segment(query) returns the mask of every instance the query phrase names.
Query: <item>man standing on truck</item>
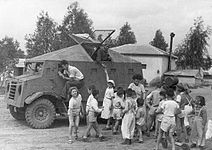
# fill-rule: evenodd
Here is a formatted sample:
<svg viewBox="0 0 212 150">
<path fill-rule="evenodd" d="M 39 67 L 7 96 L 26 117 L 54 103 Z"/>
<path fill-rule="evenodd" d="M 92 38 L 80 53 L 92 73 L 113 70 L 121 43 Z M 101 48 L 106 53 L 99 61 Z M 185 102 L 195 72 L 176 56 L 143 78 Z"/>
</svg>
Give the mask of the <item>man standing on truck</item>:
<svg viewBox="0 0 212 150">
<path fill-rule="evenodd" d="M 62 60 L 60 64 L 60 67 L 58 72 L 59 76 L 66 80 L 65 86 L 64 87 L 62 91 L 62 95 L 60 95 L 68 101 L 69 97 L 68 96 L 68 91 L 70 87 L 74 87 L 75 85 L 79 90 L 84 84 L 84 80 L 83 82 L 84 76 L 79 69 L 78 69 L 74 66 L 69 65 L 67 60 Z"/>
</svg>

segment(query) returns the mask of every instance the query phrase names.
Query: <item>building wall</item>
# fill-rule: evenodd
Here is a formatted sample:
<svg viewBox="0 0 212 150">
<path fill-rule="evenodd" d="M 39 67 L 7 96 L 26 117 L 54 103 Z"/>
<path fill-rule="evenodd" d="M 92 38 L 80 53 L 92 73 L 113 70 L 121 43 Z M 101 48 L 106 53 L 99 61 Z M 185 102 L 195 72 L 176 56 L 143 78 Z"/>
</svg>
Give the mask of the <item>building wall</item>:
<svg viewBox="0 0 212 150">
<path fill-rule="evenodd" d="M 148 83 L 153 79 L 158 76 L 160 76 L 165 72 L 167 71 L 168 65 L 168 57 L 158 56 L 146 56 L 136 55 L 138 56 L 125 55 L 140 62 L 143 64 L 146 64 L 146 69 L 143 69 L 143 75 L 145 79 L 146 79 Z M 176 61 L 172 60 L 171 68 L 174 69 L 175 69 L 176 65 L 175 66 L 175 62 Z"/>
<path fill-rule="evenodd" d="M 163 56 L 162 59 L 163 62 L 161 63 L 163 64 L 162 66 L 162 70 L 163 74 L 165 72 L 167 72 L 168 68 L 168 57 Z M 175 59 L 172 59 L 171 62 L 171 70 L 176 70 L 176 66 Z"/>
<path fill-rule="evenodd" d="M 142 63 L 142 64 L 146 64 L 146 69 L 143 69 L 143 75 L 145 79 L 146 79 L 148 83 L 154 78 L 158 76 L 161 76 L 162 74 L 162 59 L 161 57 L 149 56 L 130 56 L 131 58 L 136 60 Z"/>
</svg>

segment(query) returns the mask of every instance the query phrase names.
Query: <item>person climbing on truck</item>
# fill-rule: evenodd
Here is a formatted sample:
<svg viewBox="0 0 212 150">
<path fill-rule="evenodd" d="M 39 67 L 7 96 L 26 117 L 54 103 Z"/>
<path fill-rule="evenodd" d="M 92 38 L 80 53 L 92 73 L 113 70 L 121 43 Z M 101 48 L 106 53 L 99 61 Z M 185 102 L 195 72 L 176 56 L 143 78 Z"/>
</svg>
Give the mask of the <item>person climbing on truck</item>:
<svg viewBox="0 0 212 150">
<path fill-rule="evenodd" d="M 64 99 L 68 100 L 69 99 L 68 95 L 68 91 L 70 87 L 74 87 L 75 85 L 79 90 L 84 84 L 84 80 L 83 82 L 84 76 L 79 69 L 78 69 L 74 66 L 69 65 L 67 60 L 62 60 L 60 64 L 60 68 L 61 67 L 58 72 L 59 76 L 63 78 L 63 79 L 67 81 L 66 82 L 64 87 L 62 91 L 62 95 L 61 95 Z"/>
</svg>

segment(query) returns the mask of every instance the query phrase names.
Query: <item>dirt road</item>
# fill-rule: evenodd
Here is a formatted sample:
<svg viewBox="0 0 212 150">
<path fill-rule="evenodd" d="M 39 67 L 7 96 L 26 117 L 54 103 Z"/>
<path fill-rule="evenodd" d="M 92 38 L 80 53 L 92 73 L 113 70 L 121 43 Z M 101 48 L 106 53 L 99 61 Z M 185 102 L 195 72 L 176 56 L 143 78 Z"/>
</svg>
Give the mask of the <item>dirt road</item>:
<svg viewBox="0 0 212 150">
<path fill-rule="evenodd" d="M 73 150 L 105 150 L 109 149 L 132 150 L 149 150 L 154 148 L 155 144 L 155 140 L 151 138 L 144 136 L 144 140 L 145 140 L 144 144 L 134 143 L 130 146 L 124 146 L 120 144 L 122 141 L 121 135 L 117 135 L 113 136 L 110 131 L 104 131 L 103 133 L 107 138 L 107 142 L 100 142 L 94 137 L 94 133 L 92 133 L 93 137 L 91 143 L 84 143 L 79 141 L 75 141 L 72 145 L 68 143 L 68 120 L 56 120 L 52 128 L 48 129 L 33 129 L 28 126 L 25 121 L 18 121 L 12 118 L 10 114 L 8 109 L 6 109 L 6 103 L 3 102 L 3 96 L 0 96 L 0 150 Z M 209 119 L 212 119 L 212 90 L 208 88 L 201 88 L 193 90 L 193 96 L 200 94 L 206 96 L 208 109 Z M 79 129 L 79 134 L 81 137 L 85 130 L 86 126 L 81 126 Z M 207 150 L 212 150 L 212 144 L 211 140 L 207 142 Z"/>
</svg>

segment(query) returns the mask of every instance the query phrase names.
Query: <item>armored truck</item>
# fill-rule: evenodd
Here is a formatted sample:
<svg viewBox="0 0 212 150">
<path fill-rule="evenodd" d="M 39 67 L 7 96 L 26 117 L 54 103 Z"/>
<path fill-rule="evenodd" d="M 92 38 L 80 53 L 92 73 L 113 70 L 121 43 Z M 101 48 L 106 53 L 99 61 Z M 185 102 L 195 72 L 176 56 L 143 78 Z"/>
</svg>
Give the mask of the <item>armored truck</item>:
<svg viewBox="0 0 212 150">
<path fill-rule="evenodd" d="M 107 83 L 105 73 L 100 63 L 104 63 L 107 67 L 109 78 L 114 80 L 118 88 L 120 86 L 126 88 L 130 83 L 134 74 L 142 74 L 143 64 L 109 49 L 108 49 L 106 54 L 107 58 L 103 58 L 103 56 L 99 55 L 100 48 L 104 40 L 100 41 L 94 40 L 73 34 L 72 37 L 76 43 L 75 45 L 55 51 L 51 52 L 26 60 L 25 65 L 24 74 L 10 79 L 6 85 L 5 100 L 12 116 L 18 120 L 25 120 L 32 128 L 46 128 L 50 127 L 56 118 L 67 112 L 68 107 L 68 103 L 62 99 L 61 94 L 63 88 L 65 84 L 65 82 L 58 74 L 59 65 L 62 60 L 67 60 L 69 64 L 78 68 L 84 74 L 84 86 L 80 90 L 83 99 L 82 101 L 84 109 L 88 97 L 87 88 L 90 85 L 95 85 L 100 92 L 100 100 L 102 102 Z"/>
</svg>

